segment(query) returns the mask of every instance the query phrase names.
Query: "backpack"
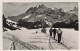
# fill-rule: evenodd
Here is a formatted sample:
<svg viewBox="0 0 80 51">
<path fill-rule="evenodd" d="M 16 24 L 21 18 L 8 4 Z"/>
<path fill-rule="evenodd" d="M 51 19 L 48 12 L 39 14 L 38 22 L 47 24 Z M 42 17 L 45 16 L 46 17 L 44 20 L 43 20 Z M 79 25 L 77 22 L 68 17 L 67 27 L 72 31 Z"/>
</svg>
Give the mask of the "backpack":
<svg viewBox="0 0 80 51">
<path fill-rule="evenodd" d="M 50 29 L 49 32 L 52 32 L 52 29 Z"/>
<path fill-rule="evenodd" d="M 62 32 L 62 30 L 57 30 L 57 34 L 61 34 Z"/>
</svg>

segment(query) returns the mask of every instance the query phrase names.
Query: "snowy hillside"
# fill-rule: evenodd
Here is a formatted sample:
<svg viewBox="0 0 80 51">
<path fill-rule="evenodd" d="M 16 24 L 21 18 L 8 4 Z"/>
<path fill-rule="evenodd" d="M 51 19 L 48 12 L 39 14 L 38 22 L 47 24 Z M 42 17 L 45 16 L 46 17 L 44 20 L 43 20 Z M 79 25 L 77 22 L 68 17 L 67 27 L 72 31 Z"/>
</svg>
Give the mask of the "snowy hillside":
<svg viewBox="0 0 80 51">
<path fill-rule="evenodd" d="M 25 17 L 21 19 L 25 19 L 28 18 L 30 18 L 28 17 L 32 15 L 27 15 L 29 16 L 25 16 Z"/>
</svg>

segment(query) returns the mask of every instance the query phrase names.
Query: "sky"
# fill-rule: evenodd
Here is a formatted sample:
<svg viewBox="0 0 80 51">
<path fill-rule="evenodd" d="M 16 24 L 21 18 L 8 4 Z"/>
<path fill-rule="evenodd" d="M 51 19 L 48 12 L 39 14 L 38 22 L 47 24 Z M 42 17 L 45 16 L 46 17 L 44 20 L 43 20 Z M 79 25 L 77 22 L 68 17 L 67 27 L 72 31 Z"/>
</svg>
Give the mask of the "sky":
<svg viewBox="0 0 80 51">
<path fill-rule="evenodd" d="M 16 16 L 26 12 L 28 8 L 29 9 L 31 7 L 39 6 L 39 5 L 43 4 L 48 7 L 51 8 L 63 8 L 65 10 L 63 11 L 68 11 L 73 9 L 74 7 L 78 7 L 78 3 L 76 2 L 26 2 L 28 3 L 20 2 L 14 2 L 16 3 L 10 2 L 4 2 L 3 5 L 3 13 L 6 17 L 11 16 Z"/>
</svg>

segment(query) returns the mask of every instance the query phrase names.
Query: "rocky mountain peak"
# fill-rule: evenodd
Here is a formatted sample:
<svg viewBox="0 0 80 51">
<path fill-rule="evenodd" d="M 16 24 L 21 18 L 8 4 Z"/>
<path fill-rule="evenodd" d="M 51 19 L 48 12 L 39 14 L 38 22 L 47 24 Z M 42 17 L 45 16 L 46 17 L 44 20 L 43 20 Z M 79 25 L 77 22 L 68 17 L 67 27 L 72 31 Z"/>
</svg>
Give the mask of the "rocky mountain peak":
<svg viewBox="0 0 80 51">
<path fill-rule="evenodd" d="M 76 7 L 75 6 L 73 10 L 75 11 L 78 11 L 78 8 Z"/>
<path fill-rule="evenodd" d="M 43 3 L 41 6 L 40 4 L 38 8 L 41 8 L 46 7 Z"/>
</svg>

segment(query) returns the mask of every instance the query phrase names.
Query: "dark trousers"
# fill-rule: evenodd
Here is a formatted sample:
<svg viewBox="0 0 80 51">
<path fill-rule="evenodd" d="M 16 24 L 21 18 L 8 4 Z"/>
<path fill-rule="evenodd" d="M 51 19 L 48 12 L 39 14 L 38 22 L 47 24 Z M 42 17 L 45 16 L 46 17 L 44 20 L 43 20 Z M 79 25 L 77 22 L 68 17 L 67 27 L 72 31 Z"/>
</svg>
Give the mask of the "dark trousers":
<svg viewBox="0 0 80 51">
<path fill-rule="evenodd" d="M 62 34 L 58 34 L 58 44 L 61 40 L 61 38 Z"/>
<path fill-rule="evenodd" d="M 54 34 L 54 38 L 55 40 L 56 33 L 52 33 Z"/>
<path fill-rule="evenodd" d="M 50 32 L 50 36 L 52 36 L 52 32 Z"/>
</svg>

